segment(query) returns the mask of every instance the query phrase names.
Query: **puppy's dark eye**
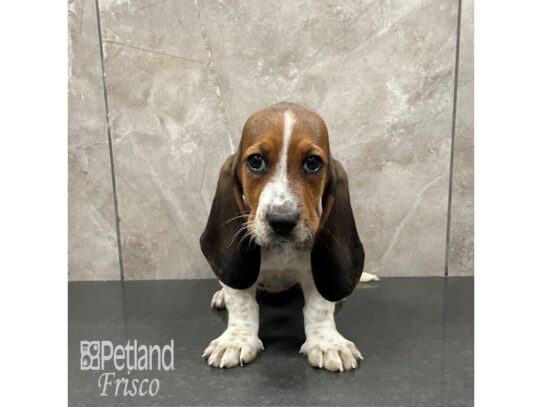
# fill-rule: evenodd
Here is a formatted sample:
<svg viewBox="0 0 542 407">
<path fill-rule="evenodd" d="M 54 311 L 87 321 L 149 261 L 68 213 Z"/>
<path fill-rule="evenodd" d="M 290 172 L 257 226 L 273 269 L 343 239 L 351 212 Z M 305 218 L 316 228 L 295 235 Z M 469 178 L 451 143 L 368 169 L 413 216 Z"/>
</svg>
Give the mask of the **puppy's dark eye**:
<svg viewBox="0 0 542 407">
<path fill-rule="evenodd" d="M 252 154 L 254 155 L 249 156 L 247 160 L 247 163 L 250 169 L 254 172 L 263 172 L 265 169 L 265 161 L 261 155 L 257 154 Z"/>
<path fill-rule="evenodd" d="M 303 164 L 303 168 L 306 172 L 311 173 L 315 173 L 321 169 L 322 165 L 322 161 L 320 157 L 313 155 L 309 155 L 305 160 Z"/>
</svg>

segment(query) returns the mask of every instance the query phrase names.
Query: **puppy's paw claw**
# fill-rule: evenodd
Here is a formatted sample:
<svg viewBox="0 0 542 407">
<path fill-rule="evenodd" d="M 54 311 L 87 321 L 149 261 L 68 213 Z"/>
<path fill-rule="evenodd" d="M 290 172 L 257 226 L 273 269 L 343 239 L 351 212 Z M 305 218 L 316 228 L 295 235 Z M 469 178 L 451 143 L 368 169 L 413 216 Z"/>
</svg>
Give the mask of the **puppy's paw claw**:
<svg viewBox="0 0 542 407">
<path fill-rule="evenodd" d="M 308 338 L 301 348 L 300 353 L 307 355 L 309 363 L 312 367 L 322 368 L 329 371 L 340 372 L 351 370 L 358 367 L 358 359 L 362 360 L 363 358 L 361 354 L 353 342 L 347 340 L 337 332 L 318 335 L 317 338 Z"/>
<path fill-rule="evenodd" d="M 207 358 L 208 365 L 220 368 L 228 368 L 236 366 L 242 366 L 251 362 L 255 359 L 258 352 L 263 349 L 263 345 L 261 341 L 257 336 L 253 334 L 233 332 L 226 330 L 221 336 L 210 342 L 210 343 L 203 353 L 203 357 Z"/>
</svg>

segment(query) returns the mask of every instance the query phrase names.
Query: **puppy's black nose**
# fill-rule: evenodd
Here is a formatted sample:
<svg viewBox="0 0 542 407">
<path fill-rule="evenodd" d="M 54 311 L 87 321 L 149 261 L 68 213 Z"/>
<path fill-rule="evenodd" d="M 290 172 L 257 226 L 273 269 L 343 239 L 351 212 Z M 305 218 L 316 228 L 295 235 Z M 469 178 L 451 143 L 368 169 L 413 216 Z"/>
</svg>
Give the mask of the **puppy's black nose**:
<svg viewBox="0 0 542 407">
<path fill-rule="evenodd" d="M 275 232 L 280 235 L 285 235 L 289 234 L 296 225 L 298 221 L 299 217 L 299 213 L 268 213 L 267 216 L 268 223 Z"/>
</svg>

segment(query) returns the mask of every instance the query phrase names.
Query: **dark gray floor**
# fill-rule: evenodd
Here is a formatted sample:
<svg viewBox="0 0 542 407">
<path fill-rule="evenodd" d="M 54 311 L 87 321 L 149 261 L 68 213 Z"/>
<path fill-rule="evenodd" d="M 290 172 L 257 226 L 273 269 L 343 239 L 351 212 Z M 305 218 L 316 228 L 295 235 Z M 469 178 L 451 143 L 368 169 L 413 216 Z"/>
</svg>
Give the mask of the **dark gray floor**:
<svg viewBox="0 0 542 407">
<path fill-rule="evenodd" d="M 213 281 L 69 282 L 69 405 L 168 405 L 281 405 L 432 406 L 473 406 L 473 278 L 428 278 L 388 278 L 376 283 L 360 286 L 337 311 L 337 326 L 343 335 L 357 344 L 365 358 L 360 368 L 352 372 L 332 373 L 312 368 L 298 350 L 304 340 L 301 308 L 304 301 L 293 292 L 278 298 L 260 298 L 261 310 L 260 336 L 266 348 L 253 363 L 244 367 L 225 370 L 208 367 L 200 356 L 206 345 L 224 330 L 226 313 L 209 309 L 210 298 L 219 285 Z M 160 391 L 155 397 L 99 396 L 98 379 L 102 372 L 80 371 L 80 340 L 109 340 L 116 344 L 125 344 L 128 339 L 137 339 L 139 343 L 163 345 L 175 339 L 175 371 L 116 372 L 117 377 L 160 379 Z"/>
</svg>

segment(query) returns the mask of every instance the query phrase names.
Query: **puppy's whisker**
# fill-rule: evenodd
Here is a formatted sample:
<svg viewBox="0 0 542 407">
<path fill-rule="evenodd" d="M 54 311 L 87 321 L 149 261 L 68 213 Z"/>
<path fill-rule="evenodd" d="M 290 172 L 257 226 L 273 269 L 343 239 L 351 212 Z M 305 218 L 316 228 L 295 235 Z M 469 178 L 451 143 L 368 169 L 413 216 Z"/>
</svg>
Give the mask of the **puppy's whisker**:
<svg viewBox="0 0 542 407">
<path fill-rule="evenodd" d="M 249 246 L 254 246 L 256 245 L 255 241 L 256 237 L 254 234 L 250 233 Z"/>
<path fill-rule="evenodd" d="M 237 245 L 238 248 L 242 243 L 249 235 L 249 233 L 245 233 L 239 241 Z"/>
<path fill-rule="evenodd" d="M 327 233 L 330 237 L 334 239 L 338 246 L 339 244 L 340 246 L 340 242 L 339 241 L 333 234 L 329 229 L 323 226 L 320 226 L 320 227 L 322 231 Z"/>
<path fill-rule="evenodd" d="M 249 240 L 248 245 L 251 246 L 255 245 L 255 242 L 256 236 L 254 232 L 254 226 L 255 222 L 254 220 L 251 220 L 247 221 L 247 231 L 248 229 Z"/>
<path fill-rule="evenodd" d="M 229 243 L 228 242 L 228 247 L 231 246 L 238 235 L 246 230 L 246 222 L 245 222 L 241 224 L 241 225 L 233 235 Z"/>
<path fill-rule="evenodd" d="M 247 228 L 245 231 L 245 232 L 239 241 L 237 245 L 239 247 L 242 243 L 244 241 L 249 237 L 251 236 L 250 231 L 249 232 Z M 248 244 L 250 245 L 250 238 Z"/>
<path fill-rule="evenodd" d="M 243 234 L 239 240 L 236 246 L 238 247 L 242 244 L 245 239 L 251 235 L 249 225 L 252 226 L 253 222 L 248 220 L 247 221 L 242 223 L 240 227 L 236 232 L 232 238 L 232 240 L 229 245 L 231 245 L 237 236 L 242 232 L 243 232 Z M 250 240 L 249 243 L 250 245 Z"/>
<path fill-rule="evenodd" d="M 252 246 L 255 236 L 253 232 L 253 228 L 255 221 L 253 220 L 248 220 L 248 221 L 244 223 L 246 232 L 238 243 L 238 245 L 242 243 L 247 237 L 249 238 L 248 245 Z"/>
<path fill-rule="evenodd" d="M 249 216 L 249 214 L 241 214 L 239 215 L 234 217 L 222 223 L 219 227 L 220 228 L 233 221 L 237 219 L 244 218 L 248 218 Z"/>
</svg>

